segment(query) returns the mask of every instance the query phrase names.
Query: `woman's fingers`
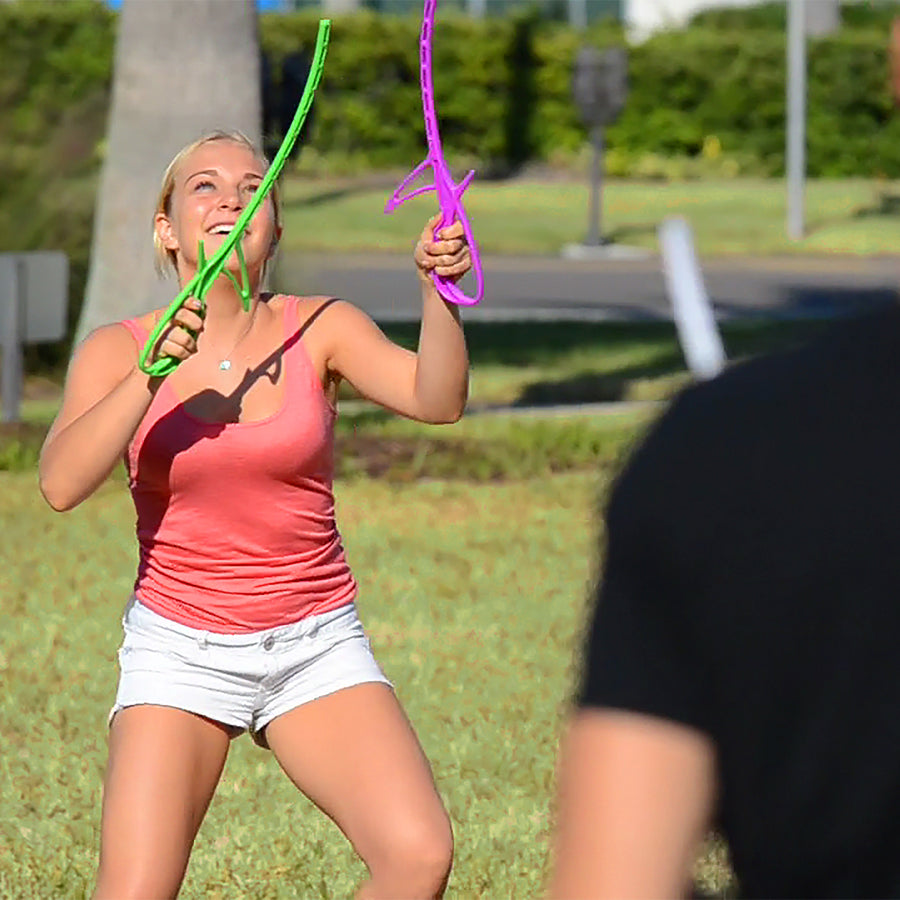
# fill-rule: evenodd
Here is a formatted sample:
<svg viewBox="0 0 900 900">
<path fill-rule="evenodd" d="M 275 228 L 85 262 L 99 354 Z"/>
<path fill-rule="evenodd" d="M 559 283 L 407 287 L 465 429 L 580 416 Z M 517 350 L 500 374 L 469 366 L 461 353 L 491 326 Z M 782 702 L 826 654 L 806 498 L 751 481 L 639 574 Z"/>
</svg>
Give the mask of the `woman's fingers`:
<svg viewBox="0 0 900 900">
<path fill-rule="evenodd" d="M 179 327 L 174 327 L 165 333 L 158 347 L 158 356 L 171 356 L 183 360 L 194 354 L 197 349 L 197 342 L 187 331 Z"/>
<path fill-rule="evenodd" d="M 464 229 L 462 223 L 459 219 L 455 219 L 451 224 L 439 230 L 439 232 L 436 236 L 437 238 L 446 240 L 464 237 Z"/>
<path fill-rule="evenodd" d="M 199 334 L 203 326 L 203 320 L 200 303 L 196 298 L 190 298 L 183 306 L 179 308 L 173 317 L 173 324 Z"/>
<path fill-rule="evenodd" d="M 433 241 L 427 244 L 428 252 L 434 255 L 451 255 L 460 253 L 463 249 L 467 247 L 465 240 L 457 239 L 451 240 Z"/>
<path fill-rule="evenodd" d="M 168 330 L 164 332 L 157 346 L 157 357 L 169 356 L 182 360 L 186 359 L 198 351 L 197 338 L 202 331 L 204 323 L 199 302 L 196 298 L 190 298 L 173 316 Z"/>
<path fill-rule="evenodd" d="M 467 257 L 457 262 L 451 264 L 439 266 L 435 266 L 433 271 L 443 278 L 456 278 L 465 275 L 471 268 L 471 260 Z"/>
<path fill-rule="evenodd" d="M 429 220 L 418 242 L 414 256 L 417 264 L 422 272 L 435 273 L 444 278 L 458 279 L 471 269 L 471 257 L 468 244 L 465 238 L 463 226 L 459 220 L 455 220 L 452 224 L 441 229 L 435 235 L 434 230 L 440 221 L 442 215 L 438 214 Z"/>
<path fill-rule="evenodd" d="M 194 332 L 199 334 L 203 327 L 203 319 L 195 313 L 187 310 L 180 310 L 173 318 L 173 324 L 186 330 Z"/>
<path fill-rule="evenodd" d="M 447 255 L 433 255 L 426 258 L 425 262 L 425 266 L 430 269 L 434 269 L 438 270 L 439 274 L 444 274 L 442 269 L 463 266 L 469 266 L 471 263 L 471 258 L 467 251 L 463 251 L 457 254 Z"/>
</svg>

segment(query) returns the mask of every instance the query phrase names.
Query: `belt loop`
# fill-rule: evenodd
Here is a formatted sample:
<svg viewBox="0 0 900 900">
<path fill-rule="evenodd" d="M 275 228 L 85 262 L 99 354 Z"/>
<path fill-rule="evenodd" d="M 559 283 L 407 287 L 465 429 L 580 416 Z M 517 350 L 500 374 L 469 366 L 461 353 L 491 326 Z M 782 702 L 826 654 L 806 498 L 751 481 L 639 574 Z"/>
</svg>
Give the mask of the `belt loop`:
<svg viewBox="0 0 900 900">
<path fill-rule="evenodd" d="M 204 631 L 197 637 L 197 643 L 200 649 L 206 650 L 208 646 L 208 631 Z"/>
</svg>

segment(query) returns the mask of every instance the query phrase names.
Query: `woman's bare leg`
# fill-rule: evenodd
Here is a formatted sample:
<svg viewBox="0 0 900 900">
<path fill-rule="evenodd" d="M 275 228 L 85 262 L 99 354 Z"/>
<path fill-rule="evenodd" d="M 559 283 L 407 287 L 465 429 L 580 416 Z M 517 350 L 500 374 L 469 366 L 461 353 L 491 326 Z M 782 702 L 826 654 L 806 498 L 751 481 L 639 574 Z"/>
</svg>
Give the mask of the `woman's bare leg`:
<svg viewBox="0 0 900 900">
<path fill-rule="evenodd" d="M 438 795 L 428 763 L 416 737 L 392 690 L 382 683 L 367 683 L 344 689 L 304 705 L 272 721 L 266 730 L 266 740 L 290 780 L 338 824 L 366 865 L 371 875 L 357 896 L 369 900 L 392 900 L 440 898 L 445 890 L 452 862 L 453 842 L 449 818 Z"/>
<path fill-rule="evenodd" d="M 108 761 L 103 794 L 100 863 L 94 900 L 127 900 L 131 898 L 174 898 L 178 893 L 195 837 L 222 772 L 229 745 L 229 729 L 219 723 L 180 710 L 152 705 L 138 705 L 118 712 L 111 724 Z"/>
</svg>

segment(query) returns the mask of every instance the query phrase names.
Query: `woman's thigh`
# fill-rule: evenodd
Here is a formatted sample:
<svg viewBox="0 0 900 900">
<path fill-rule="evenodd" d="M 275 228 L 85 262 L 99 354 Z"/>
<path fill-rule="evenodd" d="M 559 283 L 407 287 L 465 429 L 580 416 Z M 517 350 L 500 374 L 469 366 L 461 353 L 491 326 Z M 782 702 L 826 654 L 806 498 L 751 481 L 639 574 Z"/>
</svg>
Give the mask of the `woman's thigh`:
<svg viewBox="0 0 900 900">
<path fill-rule="evenodd" d="M 288 712 L 268 724 L 265 737 L 276 758 L 296 786 L 336 822 L 372 871 L 382 862 L 389 864 L 391 855 L 449 856 L 451 840 L 449 819 L 437 791 L 431 769 L 418 740 L 392 689 L 383 683 L 364 683 L 331 693 Z"/>
<path fill-rule="evenodd" d="M 214 721 L 175 708 L 138 704 L 119 711 L 110 724 L 109 755 L 104 783 L 101 834 L 100 867 L 96 897 L 174 896 L 180 886 L 193 842 L 221 774 L 228 751 L 231 729 Z"/>
</svg>

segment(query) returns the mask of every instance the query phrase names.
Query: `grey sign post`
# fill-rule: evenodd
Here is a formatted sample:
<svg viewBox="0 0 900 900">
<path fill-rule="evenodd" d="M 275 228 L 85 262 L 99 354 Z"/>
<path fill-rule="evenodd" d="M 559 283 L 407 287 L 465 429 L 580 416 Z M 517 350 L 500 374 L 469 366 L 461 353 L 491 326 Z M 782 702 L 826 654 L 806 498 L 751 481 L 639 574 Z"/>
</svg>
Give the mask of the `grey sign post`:
<svg viewBox="0 0 900 900">
<path fill-rule="evenodd" d="M 604 150 L 604 128 L 616 119 L 624 107 L 627 94 L 627 53 L 623 47 L 610 48 L 602 53 L 596 48 L 587 44 L 578 51 L 575 62 L 573 84 L 573 94 L 582 119 L 590 130 L 590 137 L 593 150 L 592 159 L 588 234 L 584 242 L 586 246 L 596 247 L 606 243 L 601 231 L 602 177 L 602 161 Z"/>
<path fill-rule="evenodd" d="M 48 251 L 16 254 L 0 254 L 0 350 L 2 357 L 0 368 L 0 422 L 19 422 L 24 377 L 22 348 L 24 344 L 61 340 L 65 333 L 68 286 L 68 260 L 64 253 Z"/>
</svg>

